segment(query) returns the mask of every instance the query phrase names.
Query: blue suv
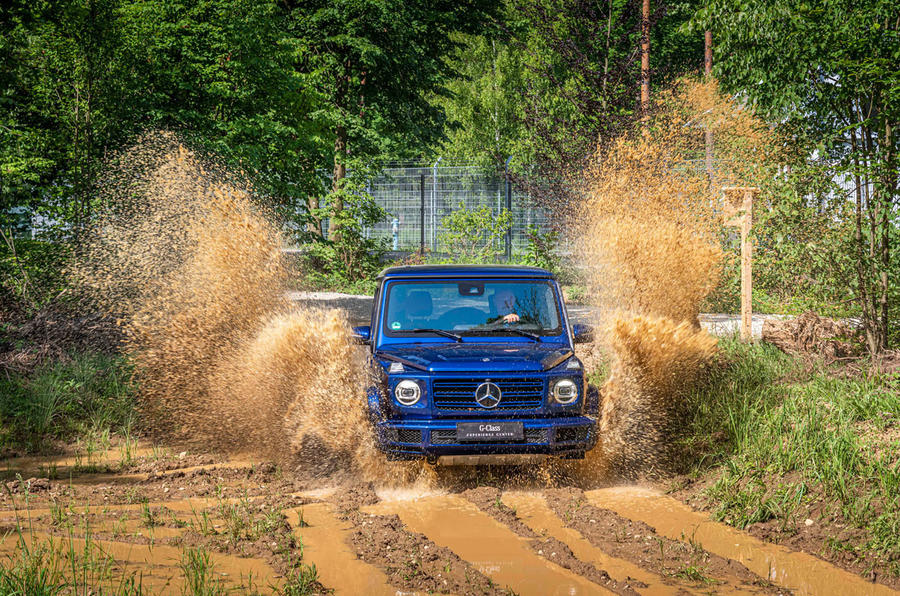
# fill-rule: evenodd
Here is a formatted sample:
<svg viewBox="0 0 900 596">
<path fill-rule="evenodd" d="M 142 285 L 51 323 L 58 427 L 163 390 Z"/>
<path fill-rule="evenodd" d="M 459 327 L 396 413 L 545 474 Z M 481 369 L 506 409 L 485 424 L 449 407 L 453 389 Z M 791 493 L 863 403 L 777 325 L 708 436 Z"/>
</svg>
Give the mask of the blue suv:
<svg viewBox="0 0 900 596">
<path fill-rule="evenodd" d="M 557 281 L 551 273 L 541 268 L 514 266 L 443 266 L 391 267 L 380 273 L 370 325 L 353 328 L 357 342 L 368 345 L 374 376 L 367 397 L 379 447 L 393 459 L 448 458 L 448 463 L 501 463 L 510 454 L 518 464 L 524 455 L 579 458 L 596 443 L 596 417 L 599 395 L 586 386 L 582 364 L 573 352 L 573 344 L 591 339 L 591 328 L 586 325 L 570 325 Z"/>
</svg>

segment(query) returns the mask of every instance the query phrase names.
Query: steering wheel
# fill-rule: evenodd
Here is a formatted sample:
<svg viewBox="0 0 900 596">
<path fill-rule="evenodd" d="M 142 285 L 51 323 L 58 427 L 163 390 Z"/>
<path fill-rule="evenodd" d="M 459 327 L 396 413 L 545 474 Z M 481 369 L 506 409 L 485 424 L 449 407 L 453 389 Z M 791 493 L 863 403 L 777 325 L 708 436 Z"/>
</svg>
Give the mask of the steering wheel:
<svg viewBox="0 0 900 596">
<path fill-rule="evenodd" d="M 476 325 L 482 323 L 486 315 L 484 311 L 474 307 L 458 307 L 446 311 L 440 318 L 441 325 L 445 327 L 451 325 Z"/>
</svg>

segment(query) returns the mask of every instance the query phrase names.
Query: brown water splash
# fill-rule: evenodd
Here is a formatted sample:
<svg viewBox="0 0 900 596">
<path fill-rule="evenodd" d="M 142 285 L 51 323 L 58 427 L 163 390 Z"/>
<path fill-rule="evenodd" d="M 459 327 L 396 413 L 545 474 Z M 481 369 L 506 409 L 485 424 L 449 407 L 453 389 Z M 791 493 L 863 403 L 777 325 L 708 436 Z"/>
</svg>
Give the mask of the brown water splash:
<svg viewBox="0 0 900 596">
<path fill-rule="evenodd" d="M 125 350 L 134 364 L 149 430 L 159 435 L 228 451 L 246 451 L 300 465 L 307 470 L 351 469 L 370 479 L 405 477 L 408 467 L 389 466 L 376 451 L 366 413 L 364 361 L 351 340 L 351 329 L 340 311 L 305 309 L 290 304 L 283 294 L 289 272 L 281 253 L 282 238 L 277 228 L 252 198 L 250 189 L 232 181 L 220 170 L 207 168 L 171 134 L 154 134 L 123 155 L 106 191 L 111 209 L 95 229 L 74 272 L 99 305 L 120 316 L 127 335 Z M 312 440 L 316 449 L 302 449 Z"/>
<path fill-rule="evenodd" d="M 594 164 L 584 175 L 586 196 L 580 218 L 580 250 L 592 300 L 600 309 L 600 340 L 611 360 L 610 374 L 603 388 L 600 416 L 600 443 L 579 468 L 586 481 L 619 476 L 636 477 L 668 466 L 671 418 L 681 396 L 694 382 L 704 363 L 716 352 L 716 340 L 700 329 L 698 318 L 701 302 L 716 287 L 722 262 L 721 186 L 739 183 L 751 184 L 763 174 L 765 127 L 743 108 L 719 94 L 714 82 L 683 82 L 659 99 L 654 115 L 598 153 Z M 717 163 L 712 177 L 707 174 L 704 159 L 704 131 L 709 127 L 717 136 Z"/>
</svg>

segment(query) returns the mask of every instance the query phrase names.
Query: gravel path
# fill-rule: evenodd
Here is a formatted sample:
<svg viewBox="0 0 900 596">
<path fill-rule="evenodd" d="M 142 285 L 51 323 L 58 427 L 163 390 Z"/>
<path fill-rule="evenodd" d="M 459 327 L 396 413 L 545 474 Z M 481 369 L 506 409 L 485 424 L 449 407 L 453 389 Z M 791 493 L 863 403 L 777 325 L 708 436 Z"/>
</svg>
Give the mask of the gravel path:
<svg viewBox="0 0 900 596">
<path fill-rule="evenodd" d="M 371 296 L 345 294 L 334 292 L 309 292 L 293 291 L 287 293 L 290 299 L 311 306 L 325 308 L 338 308 L 346 311 L 353 325 L 363 325 L 369 323 L 373 299 Z M 712 334 L 721 337 L 740 334 L 740 314 L 702 313 L 700 317 L 701 326 Z M 598 308 L 574 304 L 567 307 L 571 322 L 590 322 L 597 318 Z M 764 321 L 771 319 L 781 320 L 792 316 L 782 315 L 754 314 L 752 318 L 752 331 L 754 338 L 760 338 Z"/>
</svg>

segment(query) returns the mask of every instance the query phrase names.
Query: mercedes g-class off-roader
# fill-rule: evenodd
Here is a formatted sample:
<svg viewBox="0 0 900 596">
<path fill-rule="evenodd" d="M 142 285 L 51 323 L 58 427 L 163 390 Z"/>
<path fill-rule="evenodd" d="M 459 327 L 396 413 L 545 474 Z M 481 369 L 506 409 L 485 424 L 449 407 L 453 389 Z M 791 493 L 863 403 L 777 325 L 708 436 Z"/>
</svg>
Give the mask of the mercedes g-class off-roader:
<svg viewBox="0 0 900 596">
<path fill-rule="evenodd" d="M 551 455 L 578 459 L 596 443 L 597 391 L 587 391 L 582 364 L 573 352 L 573 344 L 591 339 L 589 325 L 570 325 L 558 284 L 552 273 L 540 268 L 516 266 L 410 266 L 386 268 L 379 276 L 370 326 L 354 327 L 355 340 L 369 346 L 375 382 L 366 395 L 379 447 L 392 459 L 426 458 L 431 462 L 456 463 L 518 463 Z"/>
</svg>

